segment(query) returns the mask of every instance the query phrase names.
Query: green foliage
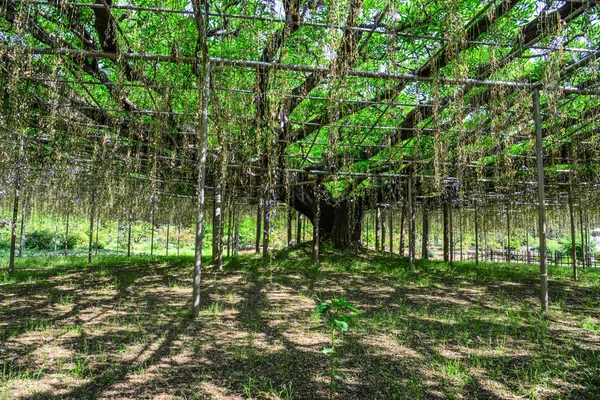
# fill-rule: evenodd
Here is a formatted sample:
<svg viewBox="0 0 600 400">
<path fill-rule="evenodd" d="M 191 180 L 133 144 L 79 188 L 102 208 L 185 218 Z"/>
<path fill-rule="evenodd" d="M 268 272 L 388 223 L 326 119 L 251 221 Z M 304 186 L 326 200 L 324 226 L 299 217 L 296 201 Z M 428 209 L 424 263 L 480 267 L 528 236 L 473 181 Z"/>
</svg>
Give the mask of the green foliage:
<svg viewBox="0 0 600 400">
<path fill-rule="evenodd" d="M 520 250 L 521 247 L 523 243 L 521 242 L 523 241 L 518 238 L 514 237 L 511 237 L 510 244 L 510 249 L 515 250 Z"/>
<path fill-rule="evenodd" d="M 54 248 L 55 238 L 55 233 L 49 230 L 43 229 L 26 233 L 25 238 L 25 245 L 26 249 L 45 250 L 49 250 Z"/>
<path fill-rule="evenodd" d="M 323 320 L 330 334 L 330 347 L 323 348 L 321 352 L 329 357 L 329 376 L 330 380 L 329 391 L 331 399 L 336 391 L 336 377 L 345 378 L 344 374 L 338 370 L 339 364 L 336 358 L 338 354 L 336 348 L 339 341 L 336 337 L 337 332 L 341 337 L 344 332 L 348 332 L 349 324 L 352 320 L 354 316 L 348 312 L 352 312 L 358 315 L 362 315 L 362 312 L 350 304 L 342 297 L 338 298 L 334 298 L 328 302 L 321 302 L 316 307 L 316 312 Z"/>
<path fill-rule="evenodd" d="M 10 231 L 8 230 L 6 231 L 0 231 L 0 250 L 2 250 L 9 249 L 10 245 Z"/>
<path fill-rule="evenodd" d="M 556 254 L 561 256 L 568 255 L 565 250 L 564 246 L 557 240 L 551 239 L 547 239 L 546 244 L 546 249 L 547 253 L 552 254 Z M 540 251 L 539 250 L 539 241 L 538 243 L 537 241 L 533 244 L 529 246 L 534 250 Z"/>
<path fill-rule="evenodd" d="M 560 240 L 560 244 L 562 247 L 562 251 L 564 255 L 570 256 L 572 251 L 572 242 L 570 238 L 564 238 Z M 575 235 L 575 244 L 576 254 L 578 258 L 583 258 L 582 242 L 581 235 Z M 597 245 L 595 241 L 590 241 L 591 252 L 594 253 L 597 249 Z"/>
<path fill-rule="evenodd" d="M 74 232 L 70 232 L 66 243 L 69 250 L 79 247 L 88 242 L 89 238 L 86 234 L 80 231 L 76 231 Z M 59 247 L 64 249 L 65 245 L 65 240 L 64 236 L 59 243 Z"/>
</svg>

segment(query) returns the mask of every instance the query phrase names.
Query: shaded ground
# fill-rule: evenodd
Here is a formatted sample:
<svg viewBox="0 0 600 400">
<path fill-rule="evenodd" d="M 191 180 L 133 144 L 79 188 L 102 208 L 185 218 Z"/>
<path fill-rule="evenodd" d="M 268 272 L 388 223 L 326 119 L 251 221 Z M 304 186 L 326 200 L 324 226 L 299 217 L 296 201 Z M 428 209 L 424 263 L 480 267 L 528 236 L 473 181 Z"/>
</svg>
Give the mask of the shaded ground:
<svg viewBox="0 0 600 400">
<path fill-rule="evenodd" d="M 354 321 L 339 345 L 340 378 L 337 399 L 448 398 L 488 399 L 549 398 L 600 399 L 600 272 L 582 270 L 582 280 L 575 284 L 568 280 L 569 269 L 551 269 L 551 312 L 544 318 L 538 312 L 536 268 L 524 266 L 427 263 L 417 263 L 415 273 L 408 272 L 404 259 L 392 256 L 326 254 L 320 268 L 312 267 L 304 249 L 279 253 L 269 264 L 246 255 L 229 263 L 223 273 L 208 268 L 203 276 L 202 311 L 198 321 L 190 320 L 191 258 L 102 259 L 89 268 L 83 260 L 22 268 L 13 279 L 0 274 L 0 337 L 1 399 L 155 399 L 328 398 L 328 360 L 320 350 L 327 345 L 328 335 L 314 310 L 317 302 L 341 295 L 365 313 Z"/>
</svg>

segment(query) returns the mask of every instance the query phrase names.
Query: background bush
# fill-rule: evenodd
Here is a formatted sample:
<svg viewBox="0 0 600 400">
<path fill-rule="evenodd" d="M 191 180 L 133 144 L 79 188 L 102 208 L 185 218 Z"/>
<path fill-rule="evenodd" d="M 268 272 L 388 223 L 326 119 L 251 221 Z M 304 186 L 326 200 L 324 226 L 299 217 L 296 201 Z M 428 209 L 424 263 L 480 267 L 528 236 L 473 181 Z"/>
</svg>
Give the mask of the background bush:
<svg viewBox="0 0 600 400">
<path fill-rule="evenodd" d="M 32 232 L 26 232 L 25 239 L 25 249 L 49 250 L 54 249 L 55 232 L 48 230 L 37 230 Z"/>
</svg>

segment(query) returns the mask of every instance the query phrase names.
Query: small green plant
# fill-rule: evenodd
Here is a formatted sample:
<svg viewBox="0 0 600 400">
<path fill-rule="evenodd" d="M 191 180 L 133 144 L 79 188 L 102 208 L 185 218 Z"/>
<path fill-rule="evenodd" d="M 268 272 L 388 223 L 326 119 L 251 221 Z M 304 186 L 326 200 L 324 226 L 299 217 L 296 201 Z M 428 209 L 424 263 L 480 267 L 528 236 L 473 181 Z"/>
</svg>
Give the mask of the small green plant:
<svg viewBox="0 0 600 400">
<path fill-rule="evenodd" d="M 341 297 L 332 299 L 328 302 L 322 302 L 317 305 L 316 312 L 323 320 L 330 334 L 330 347 L 325 347 L 320 351 L 329 357 L 329 391 L 331 400 L 336 390 L 336 377 L 345 378 L 344 374 L 338 370 L 339 364 L 337 357 L 336 345 L 340 343 L 336 335 L 342 337 L 344 333 L 349 330 L 349 323 L 354 316 L 348 313 L 350 311 L 358 315 L 363 313 L 357 309 Z"/>
</svg>

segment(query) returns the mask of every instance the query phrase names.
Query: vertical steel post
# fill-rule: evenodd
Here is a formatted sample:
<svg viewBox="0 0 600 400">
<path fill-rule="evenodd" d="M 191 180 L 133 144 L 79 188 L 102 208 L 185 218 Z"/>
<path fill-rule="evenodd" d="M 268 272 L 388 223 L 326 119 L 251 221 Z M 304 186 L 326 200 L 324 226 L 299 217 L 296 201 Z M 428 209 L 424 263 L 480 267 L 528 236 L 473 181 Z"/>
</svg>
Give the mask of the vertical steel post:
<svg viewBox="0 0 600 400">
<path fill-rule="evenodd" d="M 15 254 L 16 240 L 16 236 L 18 213 L 19 202 L 20 188 L 20 171 L 18 171 L 15 180 L 15 190 L 13 206 L 13 216 L 11 226 L 11 232 L 10 253 L 8 275 L 12 276 L 14 272 Z"/>
<path fill-rule="evenodd" d="M 93 242 L 94 225 L 95 205 L 95 190 L 93 190 L 91 194 L 91 198 L 90 219 L 89 242 L 88 243 L 88 264 L 91 264 L 92 260 Z"/>
<path fill-rule="evenodd" d="M 408 180 L 408 211 L 409 219 L 408 223 L 409 231 L 409 268 L 412 272 L 413 268 L 413 263 L 415 251 L 414 250 L 414 211 L 412 195 L 412 175 L 409 175 Z"/>
<path fill-rule="evenodd" d="M 543 150 L 542 128 L 540 108 L 540 94 L 539 89 L 534 89 L 533 95 L 534 121 L 535 125 L 536 141 L 537 174 L 538 182 L 538 197 L 539 227 L 540 270 L 541 290 L 540 295 L 541 307 L 543 312 L 548 312 L 548 277 L 547 266 L 546 243 L 546 217 L 545 202 L 544 179 Z"/>
<path fill-rule="evenodd" d="M 198 201 L 198 215 L 196 227 L 195 244 L 195 255 L 192 300 L 192 307 L 193 317 L 195 318 L 199 315 L 201 295 L 200 296 L 201 280 L 202 258 L 203 236 L 204 210 L 206 173 L 207 146 L 208 124 L 208 114 L 210 79 L 210 60 L 207 56 L 204 62 L 204 71 L 201 98 L 201 108 L 199 111 L 199 125 L 196 131 L 197 145 L 199 159 L 197 195 Z"/>
</svg>

